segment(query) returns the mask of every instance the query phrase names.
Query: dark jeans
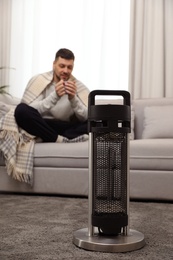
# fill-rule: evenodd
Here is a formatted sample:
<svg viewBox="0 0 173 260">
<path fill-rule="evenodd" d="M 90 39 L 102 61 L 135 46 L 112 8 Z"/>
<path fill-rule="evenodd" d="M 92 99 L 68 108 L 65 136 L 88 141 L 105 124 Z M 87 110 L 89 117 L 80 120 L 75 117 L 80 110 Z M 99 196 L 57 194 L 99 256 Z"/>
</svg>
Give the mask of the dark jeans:
<svg viewBox="0 0 173 260">
<path fill-rule="evenodd" d="M 45 142 L 56 142 L 58 135 L 61 135 L 70 139 L 71 139 L 84 134 L 88 134 L 87 125 L 87 121 L 83 122 L 69 122 L 57 120 L 49 119 L 44 119 L 37 110 L 30 106 L 24 103 L 21 103 L 16 107 L 14 115 L 17 123 L 19 127 L 20 127 L 30 134 L 40 138 Z"/>
</svg>

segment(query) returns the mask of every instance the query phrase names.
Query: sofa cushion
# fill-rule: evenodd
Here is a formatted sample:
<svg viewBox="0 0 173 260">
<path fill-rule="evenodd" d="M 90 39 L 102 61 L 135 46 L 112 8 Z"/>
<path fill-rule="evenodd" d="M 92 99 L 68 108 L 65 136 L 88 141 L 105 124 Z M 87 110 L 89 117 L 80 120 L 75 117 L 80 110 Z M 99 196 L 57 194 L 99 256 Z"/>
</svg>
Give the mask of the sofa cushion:
<svg viewBox="0 0 173 260">
<path fill-rule="evenodd" d="M 139 140 L 134 140 L 130 141 L 130 169 L 133 170 L 152 170 L 156 171 L 159 170 L 163 170 L 172 171 L 173 167 L 173 139 L 137 139 Z"/>
<path fill-rule="evenodd" d="M 88 168 L 88 141 L 84 142 L 74 143 L 37 143 L 35 144 L 34 153 L 34 166 L 37 167 L 43 167 L 74 168 Z"/>
<path fill-rule="evenodd" d="M 131 127 L 130 140 L 134 140 L 135 136 L 134 131 L 134 125 L 135 117 L 135 113 L 133 105 L 131 105 Z"/>
<path fill-rule="evenodd" d="M 144 112 L 144 128 L 142 136 L 142 138 L 146 139 L 149 138 L 173 138 L 173 120 L 172 116 L 173 112 L 173 106 L 169 105 L 170 106 L 153 106 L 145 107 Z"/>
<path fill-rule="evenodd" d="M 173 106 L 173 98 L 146 98 L 142 99 L 136 99 L 132 101 L 133 107 L 134 107 L 135 115 L 135 125 L 134 129 L 135 135 L 135 139 L 141 139 L 142 137 L 143 130 L 144 128 L 144 123 L 143 125 L 144 119 L 144 111 L 145 107 L 154 106 L 166 106 L 170 105 Z"/>
</svg>

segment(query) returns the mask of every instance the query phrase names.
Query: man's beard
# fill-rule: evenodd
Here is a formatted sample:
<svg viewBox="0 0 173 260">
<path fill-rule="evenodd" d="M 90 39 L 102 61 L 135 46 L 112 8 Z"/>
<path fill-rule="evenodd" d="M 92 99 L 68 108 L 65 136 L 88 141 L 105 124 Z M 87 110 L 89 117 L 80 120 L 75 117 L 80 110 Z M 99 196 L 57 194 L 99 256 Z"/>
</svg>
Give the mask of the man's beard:
<svg viewBox="0 0 173 260">
<path fill-rule="evenodd" d="M 60 78 L 64 80 L 65 81 L 67 81 L 68 80 L 70 76 L 66 74 L 62 74 L 61 76 L 60 74 Z"/>
<path fill-rule="evenodd" d="M 69 79 L 69 75 L 64 74 L 59 76 L 60 75 L 57 75 L 54 71 L 55 76 L 58 82 L 59 81 L 62 79 L 65 81 L 67 81 Z"/>
</svg>

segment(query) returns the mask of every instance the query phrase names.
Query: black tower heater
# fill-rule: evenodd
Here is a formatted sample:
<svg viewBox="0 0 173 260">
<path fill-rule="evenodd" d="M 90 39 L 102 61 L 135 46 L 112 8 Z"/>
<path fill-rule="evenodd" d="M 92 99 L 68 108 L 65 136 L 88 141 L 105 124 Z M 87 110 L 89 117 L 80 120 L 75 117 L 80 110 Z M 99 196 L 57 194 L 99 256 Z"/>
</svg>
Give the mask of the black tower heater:
<svg viewBox="0 0 173 260">
<path fill-rule="evenodd" d="M 137 231 L 129 229 L 129 135 L 131 131 L 131 115 L 130 94 L 126 91 L 117 91 L 95 90 L 90 93 L 88 105 L 88 119 L 89 141 L 89 214 L 88 229 L 82 229 L 75 232 L 73 240 L 74 244 L 82 248 L 94 251 L 113 252 L 123 252 L 136 250 L 144 246 L 145 243 L 143 234 Z M 96 96 L 108 96 L 121 97 L 122 103 L 116 103 L 110 104 L 109 101 L 105 104 L 96 104 Z"/>
</svg>

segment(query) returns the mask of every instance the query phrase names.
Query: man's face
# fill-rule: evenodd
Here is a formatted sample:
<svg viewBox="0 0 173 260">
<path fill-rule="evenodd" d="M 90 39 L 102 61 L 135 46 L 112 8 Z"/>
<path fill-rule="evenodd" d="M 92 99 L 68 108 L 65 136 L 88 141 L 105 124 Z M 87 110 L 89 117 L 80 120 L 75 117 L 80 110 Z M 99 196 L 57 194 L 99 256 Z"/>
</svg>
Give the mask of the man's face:
<svg viewBox="0 0 173 260">
<path fill-rule="evenodd" d="M 71 75 L 74 65 L 74 60 L 71 59 L 71 60 L 64 59 L 60 57 L 54 61 L 53 64 L 54 77 L 54 81 L 56 82 L 62 79 L 65 81 L 67 81 Z"/>
</svg>

